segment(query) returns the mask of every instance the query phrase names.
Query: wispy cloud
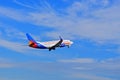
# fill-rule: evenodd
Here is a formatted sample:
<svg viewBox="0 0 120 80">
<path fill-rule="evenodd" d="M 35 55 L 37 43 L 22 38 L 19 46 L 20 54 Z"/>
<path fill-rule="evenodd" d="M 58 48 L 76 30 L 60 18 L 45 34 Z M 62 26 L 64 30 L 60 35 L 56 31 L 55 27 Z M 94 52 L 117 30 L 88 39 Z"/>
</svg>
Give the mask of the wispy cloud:
<svg viewBox="0 0 120 80">
<path fill-rule="evenodd" d="M 4 47 L 8 49 L 22 53 L 26 52 L 27 48 L 26 46 L 22 46 L 22 44 L 20 43 L 8 41 L 9 40 L 0 39 L 0 46 Z"/>
<path fill-rule="evenodd" d="M 49 74 L 53 75 L 57 73 L 58 74 L 62 74 L 60 73 L 64 74 L 61 76 L 64 76 L 63 80 L 66 79 L 77 79 L 94 80 L 117 80 L 116 75 L 117 77 L 120 73 L 119 71 L 120 67 L 119 69 L 120 65 L 118 61 L 120 59 L 118 58 L 107 59 L 103 61 L 104 60 L 100 61 L 97 61 L 93 59 L 87 58 L 78 59 L 77 57 L 77 59 L 67 60 L 67 59 L 63 61 L 64 60 L 59 60 L 55 62 L 49 61 L 50 62 L 43 61 L 45 62 L 40 61 L 36 61 L 22 62 L 11 62 L 9 59 L 9 61 L 3 58 L 0 58 L 0 68 L 15 68 L 19 69 L 20 67 L 20 69 L 33 70 L 41 73 L 42 72 L 46 73 L 44 74 Z M 93 61 L 88 61 L 88 60 L 92 60 Z"/>
<path fill-rule="evenodd" d="M 105 77 L 103 77 L 95 75 L 82 74 L 79 73 L 77 74 L 78 73 L 74 74 L 71 76 L 76 78 L 80 79 L 78 78 L 85 80 L 83 79 L 88 80 L 113 80 L 113 79 Z"/>
<path fill-rule="evenodd" d="M 9 61 L 9 60 L 4 58 L 0 58 L 0 69 L 3 68 L 11 68 L 15 67 L 15 65 Z"/>
<path fill-rule="evenodd" d="M 38 25 L 42 25 L 46 27 L 53 28 L 56 30 L 48 33 L 48 31 L 45 35 L 55 37 L 60 34 L 68 38 L 77 39 L 77 40 L 82 38 L 84 39 L 88 39 L 100 43 L 98 42 L 106 43 L 104 42 L 109 42 L 115 44 L 120 44 L 120 36 L 119 38 L 120 28 L 119 29 L 120 22 L 119 24 L 120 19 L 119 10 L 120 6 L 118 5 L 114 5 L 110 6 L 111 4 L 110 0 L 101 0 L 99 4 L 98 1 L 100 0 L 90 0 L 86 1 L 82 0 L 83 2 L 77 0 L 77 1 L 72 0 L 74 1 L 69 6 L 65 8 L 60 10 L 62 13 L 58 13 L 48 2 L 44 1 L 42 2 L 45 4 L 39 3 L 43 5 L 39 5 L 35 0 L 35 5 L 33 6 L 32 7 L 31 3 L 27 2 L 24 3 L 18 0 L 14 0 L 15 3 L 26 8 L 33 9 L 32 11 L 17 10 L 13 8 L 4 7 L 0 7 L 0 17 L 7 17 L 10 19 L 14 19 L 14 20 L 26 23 L 26 22 L 31 24 Z M 66 79 L 64 80 L 73 78 L 74 79 L 96 80 L 116 80 L 119 78 L 120 70 L 119 58 L 115 59 L 113 58 L 99 61 L 91 58 L 76 58 L 72 59 L 62 59 L 58 60 L 55 62 L 50 61 L 48 62 L 41 61 L 41 62 L 37 61 L 33 62 L 29 62 L 13 63 L 8 61 L 4 61 L 3 59 L 0 60 L 1 64 L 0 63 L 0 68 L 11 68 L 13 67 L 18 68 L 22 68 L 32 70 L 39 72 L 43 72 L 47 74 L 53 74 L 53 75 L 57 73 L 60 74 L 62 73 L 62 75 Z M 0 32 L 0 46 L 21 53 L 29 53 L 30 51 L 27 46 L 21 46 L 22 43 L 18 41 L 15 42 L 6 38 L 4 38 L 2 29 Z M 18 30 L 14 29 L 4 28 L 4 32 L 7 37 L 10 38 L 13 36 L 20 39 L 25 37 L 24 33 Z M 36 51 L 33 53 L 41 56 L 42 54 Z M 42 7 L 39 10 L 38 7 Z M 47 57 L 49 56 L 51 55 L 47 55 Z M 118 76 L 118 78 L 115 77 Z M 93 7 L 96 6 L 98 7 Z M 1 25 L 0 28 L 1 30 Z"/>
<path fill-rule="evenodd" d="M 28 4 L 21 2 L 18 0 L 13 0 L 13 2 L 24 7 L 31 8 L 31 9 L 35 9 L 37 8 L 32 6 L 28 3 Z M 29 1 L 25 1 L 27 2 Z"/>
<path fill-rule="evenodd" d="M 27 22 L 31 24 L 38 25 L 40 26 L 41 25 L 55 29 L 55 31 L 53 30 L 54 31 L 44 33 L 44 35 L 56 38 L 56 36 L 61 35 L 65 38 L 74 39 L 88 39 L 94 41 L 98 43 L 107 43 L 120 44 L 119 29 L 119 24 L 120 26 L 119 19 L 119 13 L 118 11 L 120 6 L 116 4 L 115 6 L 114 3 L 111 7 L 107 6 L 109 3 L 111 6 L 111 2 L 107 0 L 107 2 L 103 2 L 104 3 L 105 3 L 107 7 L 103 8 L 102 8 L 91 10 L 91 6 L 89 9 L 89 5 L 90 7 L 92 2 L 92 6 L 96 5 L 97 3 L 99 4 L 103 3 L 99 3 L 95 0 L 91 0 L 91 2 L 85 2 L 73 1 L 73 3 L 66 8 L 61 10 L 63 13 L 58 13 L 48 2 L 44 1 L 42 5 L 38 5 L 41 6 L 43 8 L 41 9 L 37 9 L 30 12 L 28 11 L 24 11 L 18 10 L 11 8 L 4 7 L 0 7 L 0 14 L 8 17 L 15 20 L 23 22 Z M 25 34 L 21 33 L 19 33 L 19 37 L 20 35 L 21 37 Z M 19 3 L 23 4 L 27 5 L 26 4 L 19 1 L 17 1 Z M 7 32 L 9 33 L 13 33 L 12 32 L 8 30 Z M 34 5 L 38 6 L 37 2 L 33 2 L 37 4 Z M 31 3 L 26 3 L 30 6 Z M 50 11 L 49 13 L 47 12 Z M 84 15 L 79 15 L 82 14 Z M 14 33 L 14 30 L 13 31 Z"/>
<path fill-rule="evenodd" d="M 105 8 L 95 9 L 95 10 L 91 12 L 87 12 L 92 9 L 90 7 L 89 9 L 89 4 L 87 2 L 88 6 L 84 3 L 78 2 L 74 2 L 71 7 L 69 5 L 67 9 L 63 9 L 64 12 L 65 10 L 68 15 L 62 15 L 59 13 L 55 13 L 58 12 L 54 10 L 49 3 L 45 2 L 47 6 L 47 8 L 44 6 L 41 7 L 44 8 L 44 9 L 33 12 L 26 12 L 27 15 L 22 14 L 19 9 L 17 11 L 14 9 L 6 8 L 2 7 L 1 6 L 0 11 L 1 9 L 0 14 L 2 14 L 13 19 L 19 20 L 22 21 L 26 21 L 36 25 L 42 25 L 53 28 L 58 29 L 58 32 L 62 32 L 64 34 L 68 35 L 69 32 L 71 36 L 75 35 L 84 38 L 85 38 L 96 41 L 97 42 L 108 42 L 110 41 L 112 43 L 119 43 L 119 39 L 120 40 L 118 33 L 119 35 L 119 12 L 115 12 L 119 10 L 119 5 L 113 5 L 113 7 L 109 7 L 104 9 Z M 108 0 L 103 0 L 103 4 L 106 5 L 109 3 L 110 4 Z M 78 15 L 80 14 L 86 14 L 86 16 Z M 51 12 L 49 13 L 48 14 L 48 9 Z M 83 9 L 82 12 L 81 13 L 81 9 Z M 83 10 L 85 9 L 86 11 L 84 12 Z M 93 4 L 97 3 L 99 2 L 96 2 Z M 16 0 L 14 1 L 18 2 Z M 84 8 L 87 7 L 86 9 Z M 77 12 L 79 12 L 80 10 L 80 13 Z M 108 14 L 109 13 L 111 14 Z"/>
<path fill-rule="evenodd" d="M 97 9 L 91 12 L 87 12 L 92 9 L 91 8 L 91 6 L 89 9 L 89 5 L 87 2 L 88 6 L 84 3 L 76 2 L 74 2 L 71 7 L 70 5 L 67 9 L 63 9 L 64 12 L 65 10 L 68 15 L 56 13 L 57 11 L 54 10 L 49 3 L 45 2 L 47 6 L 47 8 L 46 8 L 43 6 L 41 7 L 45 9 L 43 11 L 43 9 L 33 12 L 29 12 L 25 13 L 28 14 L 27 16 L 23 14 L 20 13 L 20 11 L 15 11 L 13 8 L 12 11 L 8 8 L 2 8 L 1 6 L 1 11 L 0 13 L 11 18 L 18 20 L 25 21 L 25 20 L 33 24 L 38 25 L 42 25 L 53 28 L 58 29 L 58 32 L 62 32 L 62 34 L 64 34 L 68 35 L 69 32 L 71 36 L 75 35 L 84 38 L 85 38 L 96 41 L 97 42 L 109 42 L 109 41 L 113 43 L 113 42 L 118 44 L 120 39 L 118 33 L 119 35 L 119 12 L 115 12 L 119 10 L 119 6 L 117 5 L 113 5 L 113 7 L 109 7 L 104 9 L 104 8 Z M 104 1 L 103 0 L 104 5 L 110 4 L 108 0 Z M 84 14 L 87 16 L 82 15 L 78 15 L 80 14 Z M 48 14 L 48 9 L 51 12 L 49 13 Z M 83 12 L 81 12 L 81 8 L 82 10 Z M 94 4 L 97 3 L 96 1 Z M 84 12 L 85 9 L 86 11 Z M 14 11 L 14 15 L 13 13 Z M 86 6 L 86 9 L 85 8 Z M 109 13 L 111 14 L 108 14 Z M 16 15 L 18 16 L 15 16 Z"/>
<path fill-rule="evenodd" d="M 8 25 L 4 23 L 0 23 L 0 34 L 1 32 L 0 37 L 0 47 L 2 47 L 2 48 L 10 50 L 10 52 L 13 51 L 17 53 L 21 53 L 25 55 L 32 55 L 42 57 L 51 57 L 52 55 L 51 56 L 48 54 L 44 54 L 46 53 L 50 53 L 48 52 L 44 52 L 49 50 L 43 50 L 30 48 L 28 45 L 28 39 L 26 37 L 26 33 L 25 33 L 20 30 L 16 29 L 16 27 Z M 37 40 L 39 40 L 40 35 L 39 37 L 37 36 L 32 34 L 33 37 Z"/>
<path fill-rule="evenodd" d="M 60 62 L 64 62 L 67 63 L 65 62 L 70 63 L 68 62 L 73 63 L 91 63 L 95 62 L 93 59 L 83 58 L 84 59 L 80 58 L 75 58 L 77 59 L 65 60 L 60 60 Z"/>
<path fill-rule="evenodd" d="M 24 22 L 25 21 L 29 21 L 25 19 L 27 19 L 27 15 L 26 17 L 24 13 L 23 15 L 24 11 L 22 12 L 18 10 L 11 8 L 5 7 L 1 7 L 0 5 L 0 15 L 3 17 L 7 17 L 15 20 Z"/>
<path fill-rule="evenodd" d="M 64 60 L 59 60 L 56 62 L 38 62 L 40 61 L 34 62 L 30 62 L 18 63 L 16 64 L 16 68 L 22 68 L 26 69 L 33 70 L 46 73 L 46 74 L 50 74 L 52 75 L 56 74 L 57 71 L 57 74 L 61 74 L 62 73 L 64 77 L 64 79 L 78 79 L 93 80 L 117 80 L 116 76 L 118 76 L 120 72 L 119 71 L 120 64 L 119 66 L 118 62 L 119 58 L 107 59 L 103 61 L 97 61 L 93 59 L 87 58 L 89 59 L 85 58 L 81 58 L 83 59 L 77 59 L 67 60 L 67 59 L 63 61 Z M 93 61 L 88 61 L 88 60 L 92 60 Z"/>
<path fill-rule="evenodd" d="M 26 34 L 14 28 L 10 27 L 9 26 L 2 23 L 1 22 L 0 29 L 2 30 L 0 38 L 0 46 L 5 48 L 8 49 L 12 50 L 17 52 L 24 53 L 30 49 L 27 47 L 27 43 L 21 42 L 27 39 L 24 38 L 26 38 L 25 35 Z M 15 40 L 19 40 L 20 41 L 15 41 Z M 25 45 L 26 43 L 26 47 Z"/>
</svg>

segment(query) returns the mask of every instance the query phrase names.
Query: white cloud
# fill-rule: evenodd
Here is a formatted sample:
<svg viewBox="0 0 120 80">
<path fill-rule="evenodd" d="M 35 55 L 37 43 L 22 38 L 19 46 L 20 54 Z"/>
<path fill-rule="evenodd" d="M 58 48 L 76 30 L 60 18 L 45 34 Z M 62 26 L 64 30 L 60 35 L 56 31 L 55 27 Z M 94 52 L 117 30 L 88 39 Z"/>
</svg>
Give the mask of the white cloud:
<svg viewBox="0 0 120 80">
<path fill-rule="evenodd" d="M 78 78 L 85 80 L 113 80 L 113 79 L 105 77 L 98 76 L 96 75 L 84 74 L 80 73 L 82 74 L 79 73 L 78 74 L 74 74 L 70 77 L 74 77 L 80 79 Z"/>
<path fill-rule="evenodd" d="M 0 5 L 0 15 L 1 13 L 2 17 L 6 17 L 11 18 L 15 20 L 25 22 L 23 21 L 28 21 L 27 18 L 27 17 L 24 12 L 24 11 L 21 13 L 22 10 L 18 11 L 18 10 L 11 8 L 6 7 L 8 8 L 4 7 L 1 7 Z M 24 14 L 23 15 L 23 13 L 24 13 Z"/>
<path fill-rule="evenodd" d="M 22 53 L 26 52 L 28 50 L 27 45 L 25 46 L 24 44 L 26 43 L 20 43 L 23 41 L 20 41 L 21 40 L 24 40 L 25 38 L 25 34 L 24 33 L 17 30 L 13 28 L 11 28 L 6 25 L 1 24 L 3 25 L 0 26 L 0 30 L 1 29 L 4 31 L 0 33 L 2 33 L 0 37 L 0 46 L 14 51 Z M 18 40 L 18 39 L 20 40 L 18 41 L 14 41 L 14 40 Z"/>
<path fill-rule="evenodd" d="M 10 63 L 0 63 L 0 68 L 10 68 L 14 67 L 14 65 Z"/>
<path fill-rule="evenodd" d="M 86 10 L 87 8 L 85 5 L 79 2 L 74 2 L 71 7 L 68 7 L 66 11 L 67 11 L 68 14 L 69 12 L 69 16 L 76 17 L 77 17 L 78 14 L 80 14 L 80 12 Z"/>
<path fill-rule="evenodd" d="M 112 58 L 101 61 L 100 65 L 98 66 L 107 70 L 112 70 L 110 71 L 114 70 L 112 71 L 119 70 L 120 68 L 120 63 L 119 65 L 120 61 L 119 63 L 120 58 L 119 57 L 117 58 Z"/>
<path fill-rule="evenodd" d="M 22 53 L 26 52 L 27 48 L 26 46 L 22 46 L 22 44 L 20 43 L 8 41 L 9 40 L 0 39 L 0 46 L 4 47 L 11 50 Z"/>
<path fill-rule="evenodd" d="M 41 72 L 39 73 L 44 72 L 46 74 L 55 75 L 57 71 L 57 74 L 62 74 L 63 78 L 64 76 L 63 80 L 66 79 L 77 79 L 94 80 L 115 80 L 119 79 L 115 76 L 119 76 L 119 68 L 120 66 L 118 62 L 119 60 L 119 58 L 117 58 L 107 59 L 101 62 L 102 61 L 97 61 L 93 59 L 87 58 L 83 58 L 69 60 L 71 59 L 64 61 L 66 60 L 62 61 L 64 60 L 59 60 L 56 62 L 48 61 L 50 62 L 43 61 L 45 62 L 39 61 L 41 62 L 37 61 L 36 63 L 36 61 L 23 62 L 22 63 L 20 62 L 14 63 L 2 58 L 0 58 L 0 64 L 1 62 L 0 68 L 11 68 L 15 67 L 13 68 L 23 69 L 21 68 L 28 70 L 26 69 L 39 72 Z M 88 61 L 89 59 L 90 61 L 90 62 Z M 119 67 L 114 67 L 117 66 Z"/>
<path fill-rule="evenodd" d="M 120 67 L 118 60 L 119 62 L 119 58 L 112 58 L 114 59 L 110 59 L 104 60 L 104 63 L 101 63 L 101 61 L 97 61 L 93 63 L 78 63 L 80 62 L 76 63 L 76 62 L 73 63 L 71 59 L 71 65 L 69 62 L 65 64 L 67 65 L 73 69 L 71 74 L 69 75 L 72 76 L 75 78 L 81 78 L 79 79 L 83 78 L 81 79 L 94 80 L 102 80 L 100 79 L 105 80 L 116 80 L 115 76 L 119 75 L 119 69 L 120 71 L 119 67 Z M 113 78 L 109 78 L 105 77 L 106 76 L 113 76 Z M 99 74 L 103 74 L 100 76 L 98 76 Z M 104 76 L 103 78 L 102 75 L 104 75 Z M 66 61 L 68 61 L 67 59 Z M 97 73 L 98 75 L 96 75 Z"/>
<path fill-rule="evenodd" d="M 26 69 L 33 70 L 46 73 L 46 74 L 50 74 L 52 75 L 56 74 L 57 71 L 57 74 L 61 73 L 63 77 L 64 76 L 65 79 L 77 79 L 94 80 L 115 80 L 119 79 L 115 76 L 119 76 L 119 68 L 120 66 L 118 62 L 119 58 L 107 59 L 101 62 L 102 61 L 97 61 L 93 59 L 87 58 L 89 59 L 85 58 L 78 58 L 80 59 L 75 59 L 69 60 L 71 59 L 64 61 L 66 60 L 59 60 L 56 62 L 38 62 L 40 61 L 35 62 L 31 62 L 17 63 L 17 66 L 15 67 L 20 67 Z"/>
<path fill-rule="evenodd" d="M 104 9 L 92 11 L 88 13 L 87 11 L 87 16 L 81 17 L 80 16 L 76 14 L 79 10 L 79 8 L 84 4 L 81 4 L 76 2 L 74 3 L 66 9 L 62 10 L 65 11 L 69 14 L 68 15 L 62 14 L 60 14 L 53 11 L 55 10 L 50 8 L 52 7 L 49 7 L 46 9 L 45 10 L 41 9 L 43 11 L 29 12 L 26 11 L 25 14 L 29 14 L 27 16 L 22 13 L 21 11 L 9 8 L 1 7 L 0 8 L 0 14 L 1 14 L 10 18 L 17 20 L 17 21 L 28 22 L 32 24 L 39 25 L 44 25 L 44 26 L 53 28 L 57 29 L 58 33 L 56 34 L 59 34 L 59 32 L 67 36 L 74 36 L 72 35 L 78 36 L 77 39 L 80 37 L 81 38 L 85 38 L 98 42 L 106 42 L 111 41 L 111 43 L 116 43 L 117 45 L 120 41 L 119 32 L 120 34 L 119 21 L 119 7 L 120 6 L 116 5 L 118 7 L 111 7 Z M 54 62 L 49 63 L 39 62 L 35 63 L 29 62 L 30 63 L 26 62 L 19 65 L 23 67 L 23 68 L 30 69 L 34 69 L 38 71 L 42 71 L 50 74 L 52 73 L 56 73 L 56 71 L 57 71 L 66 75 L 69 75 L 66 77 L 70 77 L 89 80 L 114 80 L 114 78 L 120 74 L 120 70 L 119 68 L 120 66 L 118 61 L 120 60 L 118 58 L 117 60 L 113 59 L 107 60 L 100 62 L 93 59 L 87 58 L 78 58 L 76 59 L 62 60 L 58 60 L 58 61 L 54 63 Z M 19 52 L 23 52 L 24 54 L 24 49 L 27 50 L 25 49 L 27 48 L 19 46 L 22 44 L 18 43 L 9 41 L 4 39 L 0 39 L 0 46 Z M 0 67 L 10 67 L 10 65 L 5 63 Z M 48 8 L 51 11 L 52 12 L 48 13 Z M 71 15 L 70 11 L 74 12 L 74 16 L 73 13 Z M 57 32 L 53 32 L 50 34 L 54 34 Z M 105 2 L 105 4 L 108 4 L 108 2 Z M 9 33 L 11 33 L 12 32 L 6 31 Z M 107 78 L 109 76 L 112 78 Z M 19 64 L 19 63 L 17 64 L 18 66 Z M 12 34 L 14 31 L 13 29 L 13 31 Z M 70 9 L 71 7 L 71 11 Z M 84 71 L 84 75 L 83 73 Z"/>
<path fill-rule="evenodd" d="M 17 4 L 28 8 L 35 9 L 37 8 L 32 6 L 31 5 L 27 4 L 24 3 L 19 1 L 20 0 L 13 0 L 13 2 Z M 26 2 L 28 2 L 27 0 Z"/>
<path fill-rule="evenodd" d="M 72 33 L 70 34 L 66 34 L 69 35 L 77 35 L 83 38 L 85 38 L 98 42 L 109 42 L 109 41 L 113 43 L 119 43 L 120 39 L 119 34 L 118 36 L 119 32 L 119 12 L 116 13 L 117 10 L 119 10 L 119 6 L 117 6 L 118 8 L 111 7 L 106 9 L 99 10 L 95 10 L 97 11 L 86 13 L 91 15 L 94 17 L 92 18 L 82 18 L 77 15 L 77 13 L 76 9 L 77 8 L 78 8 L 78 6 L 76 6 L 76 8 L 75 7 L 69 9 L 73 11 L 70 11 L 69 11 L 69 15 L 60 16 L 58 15 L 60 14 L 55 14 L 54 12 L 51 14 L 45 13 L 41 14 L 43 13 L 31 13 L 30 16 L 33 17 L 33 22 L 34 22 L 39 25 L 44 25 L 50 27 L 56 28 L 57 29 L 64 34 L 68 33 Z M 70 14 L 74 12 L 74 13 L 76 16 L 76 17 L 72 15 L 70 15 Z M 78 5 L 80 3 L 75 3 Z M 78 10 L 79 12 L 79 9 Z M 108 14 L 109 13 L 111 14 Z M 99 15 L 101 16 L 98 16 Z"/>
<path fill-rule="evenodd" d="M 89 39 L 98 42 L 108 42 L 112 43 L 119 44 L 120 39 L 119 35 L 120 31 L 119 26 L 120 25 L 119 20 L 119 15 L 120 13 L 118 11 L 120 6 L 118 5 L 113 5 L 112 7 L 104 8 L 103 8 L 89 12 L 90 9 L 91 11 L 91 6 L 89 9 L 90 3 L 90 1 L 88 5 L 84 4 L 86 3 L 74 2 L 70 7 L 69 5 L 67 9 L 63 9 L 64 12 L 68 14 L 67 15 L 58 13 L 53 9 L 49 3 L 45 2 L 44 6 L 42 4 L 42 8 L 44 8 L 34 12 L 23 12 L 28 15 L 26 15 L 22 14 L 24 13 L 18 10 L 17 11 L 13 9 L 0 7 L 0 14 L 23 22 L 24 21 L 37 25 L 42 25 L 53 28 L 57 29 L 58 33 L 71 36 L 79 36 L 80 38 Z M 81 13 L 87 15 L 85 16 L 79 16 L 78 12 L 82 10 L 80 9 L 83 9 Z M 103 3 L 107 4 L 110 2 L 107 0 L 103 1 Z M 92 1 L 92 2 L 96 3 L 99 1 Z M 83 10 L 85 9 L 86 11 L 84 12 Z M 57 33 L 55 32 L 57 31 L 53 32 L 51 33 Z M 45 6 L 46 4 L 47 6 L 46 8 Z M 50 36 L 47 34 L 46 34 L 46 35 Z M 49 13 L 47 12 L 50 11 Z"/>
<path fill-rule="evenodd" d="M 18 53 L 21 53 L 27 55 L 33 55 L 41 57 L 42 56 L 43 57 L 47 57 L 45 56 L 50 57 L 52 57 L 47 54 L 44 54 L 47 52 L 43 52 L 48 50 L 43 50 L 31 48 L 28 46 L 28 40 L 26 36 L 26 33 L 23 32 L 19 30 L 12 26 L 6 25 L 8 24 L 0 23 L 1 24 L 0 27 L 1 32 L 0 39 L 0 43 L 1 41 L 0 46 L 1 47 L 7 49 L 11 50 L 9 51 L 14 51 Z M 39 40 L 39 36 L 33 35 L 32 33 L 33 38 L 35 38 L 35 40 Z"/>
<path fill-rule="evenodd" d="M 11 62 L 9 59 L 4 58 L 0 58 L 0 68 L 12 68 L 16 66 L 12 63 Z"/>
<path fill-rule="evenodd" d="M 4 15 L 13 19 L 15 19 L 21 21 L 26 21 L 36 25 L 43 25 L 49 27 L 54 28 L 58 30 L 58 34 L 60 31 L 60 33 L 71 36 L 75 35 L 81 37 L 79 38 L 84 38 L 92 40 L 98 42 L 108 42 L 110 41 L 112 43 L 119 43 L 120 39 L 119 34 L 119 24 L 120 26 L 119 19 L 119 12 L 116 12 L 119 10 L 119 6 L 118 5 L 104 9 L 94 11 L 85 13 L 87 15 L 91 15 L 94 17 L 88 18 L 81 17 L 76 13 L 82 9 L 79 10 L 79 7 L 83 9 L 84 9 L 82 5 L 86 6 L 85 5 L 80 3 L 81 2 L 74 2 L 71 7 L 70 5 L 68 8 L 70 8 L 65 11 L 69 13 L 67 14 L 69 15 L 62 15 L 55 12 L 55 10 L 50 7 L 49 3 L 46 2 L 46 5 L 48 5 L 48 7 L 44 9 L 46 10 L 41 10 L 38 12 L 27 12 L 25 13 L 29 15 L 28 16 L 24 15 L 24 14 L 17 10 L 17 11 L 13 9 L 8 8 L 0 7 L 0 14 Z M 49 13 L 48 14 L 48 9 L 51 12 Z M 89 7 L 88 9 L 85 10 L 89 10 Z M 74 15 L 70 15 L 73 14 L 74 12 Z M 64 12 L 65 10 L 65 9 L 63 10 Z M 74 16 L 75 15 L 77 16 Z M 69 34 L 70 33 L 72 34 Z"/>
<path fill-rule="evenodd" d="M 61 60 L 58 62 L 70 63 L 92 63 L 97 62 L 95 60 L 87 58 L 77 58 L 75 59 L 65 60 Z"/>
<path fill-rule="evenodd" d="M 0 47 L 2 47 L 6 49 L 8 49 L 12 51 L 13 51 L 27 55 L 31 55 L 42 56 L 46 56 L 46 54 L 44 54 L 41 50 L 41 53 L 39 52 L 40 50 L 30 48 L 27 44 L 28 43 L 23 43 L 22 41 L 16 41 L 18 42 L 14 41 L 5 39 L 1 37 L 0 40 Z M 18 38 L 17 37 L 19 38 L 19 36 L 15 37 L 14 35 L 14 38 Z M 11 36 L 10 34 L 9 39 Z M 27 38 L 26 41 L 27 42 Z M 32 51 L 31 52 L 31 50 L 32 50 Z"/>
<path fill-rule="evenodd" d="M 11 38 L 15 40 L 16 39 L 23 40 L 27 40 L 25 33 L 22 32 L 14 28 L 8 27 L 7 28 L 7 24 L 6 27 L 3 28 L 5 33 L 4 35 L 5 35 L 9 38 Z M 5 26 L 5 25 L 4 24 L 4 26 Z"/>
</svg>

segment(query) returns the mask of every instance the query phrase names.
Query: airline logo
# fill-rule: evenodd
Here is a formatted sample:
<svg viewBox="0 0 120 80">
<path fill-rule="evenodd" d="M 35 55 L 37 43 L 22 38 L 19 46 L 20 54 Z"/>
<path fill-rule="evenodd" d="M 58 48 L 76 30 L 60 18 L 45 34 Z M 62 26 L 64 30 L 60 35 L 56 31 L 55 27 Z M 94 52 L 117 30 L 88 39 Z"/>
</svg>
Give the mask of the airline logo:
<svg viewBox="0 0 120 80">
<path fill-rule="evenodd" d="M 35 42 L 31 41 L 29 41 L 29 46 L 35 48 L 37 48 L 37 44 Z"/>
</svg>

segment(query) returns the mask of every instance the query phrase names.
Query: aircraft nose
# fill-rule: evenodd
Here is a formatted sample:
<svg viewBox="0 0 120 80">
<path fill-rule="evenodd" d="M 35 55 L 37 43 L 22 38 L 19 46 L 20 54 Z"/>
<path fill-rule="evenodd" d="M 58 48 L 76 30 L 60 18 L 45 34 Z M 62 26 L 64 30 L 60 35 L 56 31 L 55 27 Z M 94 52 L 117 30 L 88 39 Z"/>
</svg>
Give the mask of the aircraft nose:
<svg viewBox="0 0 120 80">
<path fill-rule="evenodd" d="M 72 40 L 71 42 L 70 40 L 70 44 L 73 44 Z"/>
</svg>

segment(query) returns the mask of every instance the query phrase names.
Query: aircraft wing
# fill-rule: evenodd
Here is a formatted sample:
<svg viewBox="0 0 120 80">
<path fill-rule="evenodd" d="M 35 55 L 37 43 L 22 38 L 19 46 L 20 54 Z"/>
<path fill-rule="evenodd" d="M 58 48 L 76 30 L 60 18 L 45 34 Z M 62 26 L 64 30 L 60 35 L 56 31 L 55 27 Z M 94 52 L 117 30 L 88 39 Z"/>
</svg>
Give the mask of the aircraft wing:
<svg viewBox="0 0 120 80">
<path fill-rule="evenodd" d="M 55 47 L 59 47 L 59 46 L 63 41 L 63 40 L 60 36 L 60 39 L 56 44 L 49 48 L 49 51 L 52 51 L 50 50 L 57 48 Z"/>
</svg>

